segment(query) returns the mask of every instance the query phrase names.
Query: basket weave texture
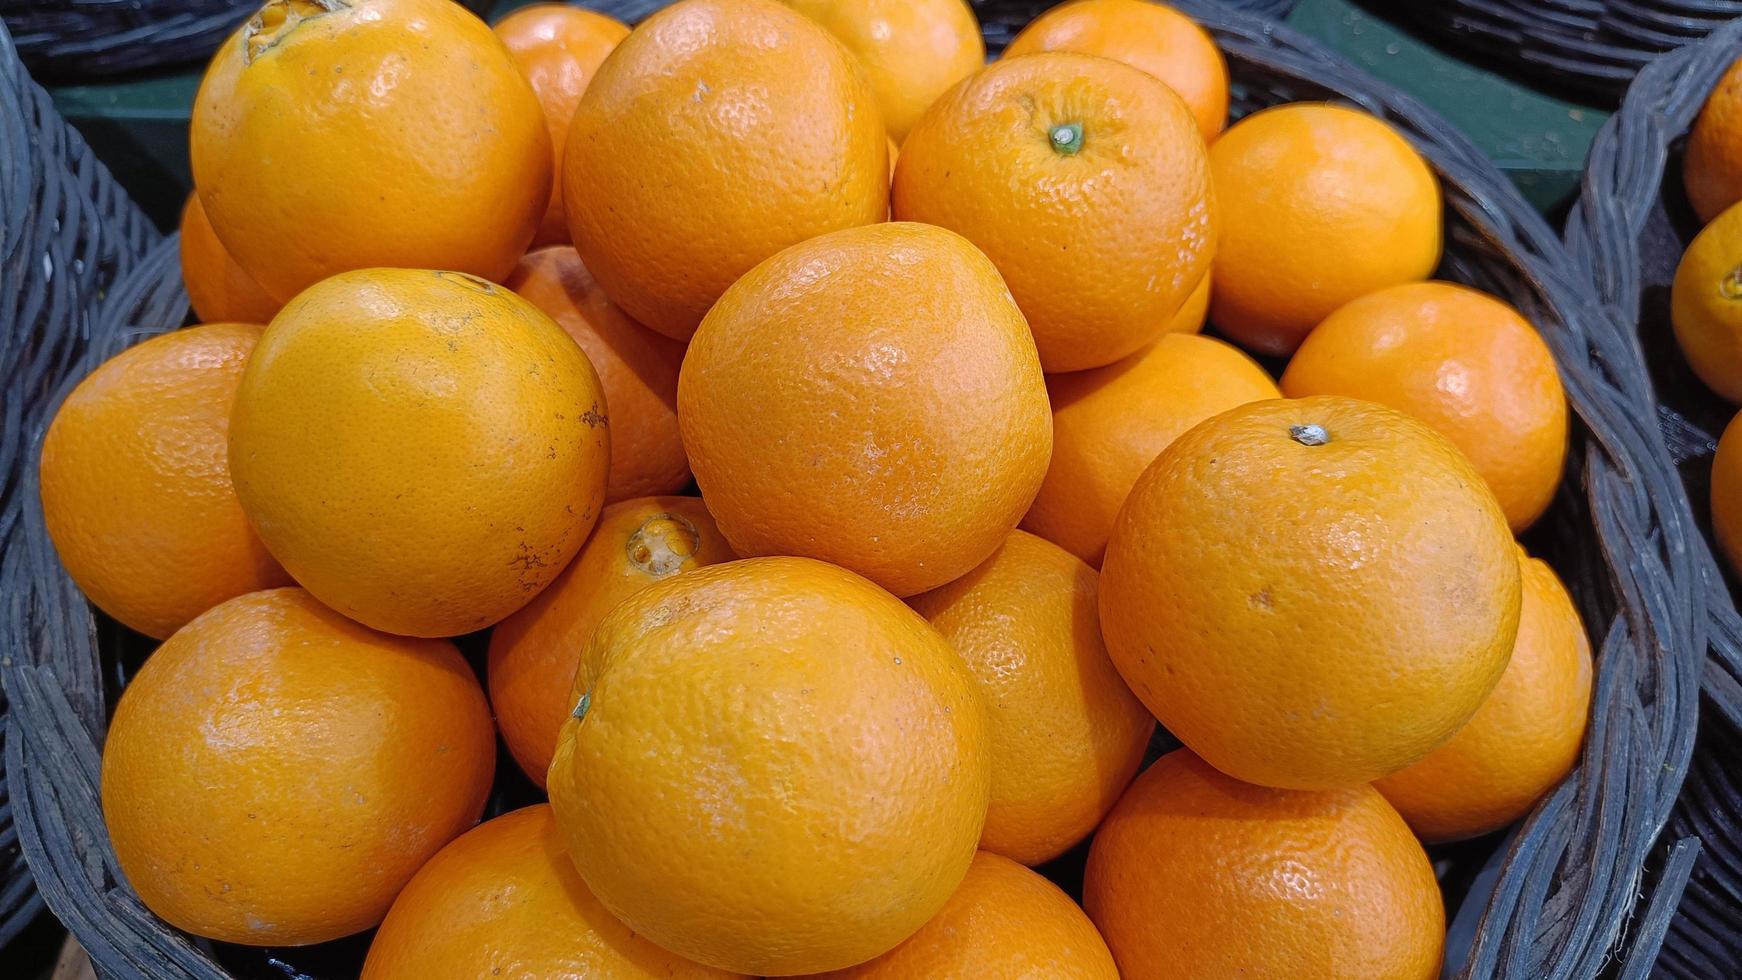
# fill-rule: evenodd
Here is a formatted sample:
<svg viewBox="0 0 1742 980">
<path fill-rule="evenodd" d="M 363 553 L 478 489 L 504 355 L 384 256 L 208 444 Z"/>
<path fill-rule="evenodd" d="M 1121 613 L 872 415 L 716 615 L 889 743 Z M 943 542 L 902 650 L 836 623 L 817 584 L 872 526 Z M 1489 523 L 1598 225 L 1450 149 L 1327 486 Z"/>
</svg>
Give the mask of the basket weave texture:
<svg viewBox="0 0 1742 980">
<path fill-rule="evenodd" d="M 1680 354 L 1670 326 L 1669 287 L 1683 251 L 1701 226 L 1686 200 L 1681 181 L 1680 143 L 1719 76 L 1742 54 L 1742 20 L 1713 32 L 1707 39 L 1660 56 L 1641 70 L 1619 109 L 1593 142 L 1580 194 L 1565 228 L 1566 249 L 1600 301 L 1611 306 L 1623 322 L 1636 325 L 1637 344 L 1662 396 L 1657 418 L 1679 466 L 1681 478 L 1706 533 L 1711 460 L 1718 434 L 1736 411 L 1700 384 Z M 1672 817 L 1673 832 L 1699 835 L 1705 847 L 1663 952 L 1663 972 L 1678 976 L 1734 976 L 1742 974 L 1742 689 L 1742 619 L 1738 619 L 1731 582 L 1704 538 L 1689 541 L 1708 594 L 1712 651 L 1702 675 L 1706 709 L 1698 750 L 1680 803 Z"/>
<path fill-rule="evenodd" d="M 1528 544 L 1561 571 L 1593 632 L 1597 666 L 1590 733 L 1576 771 L 1491 855 L 1455 912 L 1449 943 L 1453 974 L 1475 978 L 1586 980 L 1608 970 L 1628 978 L 1648 975 L 1699 851 L 1698 841 L 1680 836 L 1661 842 L 1693 749 L 1700 678 L 1714 618 L 1699 538 L 1671 456 L 1656 425 L 1651 387 L 1629 324 L 1595 299 L 1548 225 L 1469 141 L 1421 105 L 1276 23 L 1205 0 L 1178 0 L 1213 33 L 1228 56 L 1239 113 L 1294 99 L 1335 99 L 1360 106 L 1397 126 L 1427 157 L 1446 190 L 1448 239 L 1441 275 L 1502 295 L 1537 325 L 1558 360 L 1576 418 L 1564 490 Z M 58 567 L 42 526 L 34 484 L 36 446 L 56 399 L 39 394 L 21 432 L 28 447 L 10 466 L 23 503 L 19 546 L 8 552 L 5 592 L 23 591 L 0 623 L 8 661 L 0 673 L 14 704 L 6 736 L 6 761 L 21 843 L 46 899 L 107 975 L 211 979 L 259 972 L 262 954 L 190 940 L 145 911 L 117 873 L 97 802 L 98 740 L 90 707 L 113 695 L 139 643 L 93 614 Z M 64 391 L 74 378 L 129 343 L 184 323 L 187 309 L 172 240 L 159 245 L 106 295 L 83 332 L 60 322 L 40 323 L 39 332 L 66 331 L 75 354 L 32 376 L 35 392 Z M 1039 10 L 1036 4 L 990 0 L 977 7 L 994 52 Z M 305 951 L 271 951 L 271 969 L 340 976 L 307 963 L 356 957 L 362 946 L 349 942 Z M 633 0 L 591 4 L 630 21 L 659 4 Z"/>
<path fill-rule="evenodd" d="M 1656 55 L 1700 38 L 1742 14 L 1742 0 L 1432 0 L 1394 5 L 1423 29 L 1476 53 L 1558 87 L 1574 90 L 1596 101 L 1612 103 L 1620 97 L 1635 74 Z"/>
</svg>

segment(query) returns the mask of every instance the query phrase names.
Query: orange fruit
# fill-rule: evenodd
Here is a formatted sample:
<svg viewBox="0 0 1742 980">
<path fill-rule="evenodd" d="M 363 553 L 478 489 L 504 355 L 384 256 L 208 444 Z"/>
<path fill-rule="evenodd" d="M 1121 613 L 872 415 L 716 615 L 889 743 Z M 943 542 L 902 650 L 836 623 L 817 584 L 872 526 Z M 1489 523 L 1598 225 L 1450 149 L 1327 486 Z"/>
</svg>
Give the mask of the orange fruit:
<svg viewBox="0 0 1742 980">
<path fill-rule="evenodd" d="M 1455 447 L 1423 424 L 1388 408 L 1345 397 L 1253 402 L 1206 420 L 1174 441 L 1140 477 L 1115 522 L 1102 568 L 1100 618 L 1109 653 L 1132 689 L 1171 732 L 1217 769 L 1251 783 L 1297 789 L 1337 788 L 1367 782 L 1418 762 L 1474 715 L 1503 672 L 1517 633 L 1521 585 L 1513 541 L 1498 503 Z"/>
<path fill-rule="evenodd" d="M 1085 561 L 1099 566 L 1117 512 L 1141 473 L 1169 443 L 1197 423 L 1240 404 L 1281 397 L 1275 384 L 1262 368 L 1237 349 L 1211 337 L 1170 333 L 1128 358 L 1102 368 L 1048 377 L 1048 389 L 1053 411 L 1054 452 L 1046 477 L 1022 527 L 1063 547 Z"/>
<path fill-rule="evenodd" d="M 903 143 L 892 190 L 894 218 L 940 225 L 965 236 L 992 259 L 1033 330 L 1043 367 L 1050 373 L 1111 364 L 1162 334 L 1209 269 L 1217 239 L 1216 209 L 1203 142 L 1187 106 L 1156 78 L 1122 63 L 1074 53 L 1047 53 L 999 61 L 951 89 L 932 106 Z"/>
<path fill-rule="evenodd" d="M 1184 303 L 1170 320 L 1164 332 L 1169 333 L 1196 334 L 1200 332 L 1207 317 L 1212 277 L 1206 273 Z"/>
<path fill-rule="evenodd" d="M 44 522 L 64 568 L 95 605 L 128 627 L 161 640 L 219 602 L 247 592 L 290 584 L 290 579 L 256 536 L 236 496 L 226 459 L 226 439 L 231 410 L 247 360 L 261 336 L 262 327 L 228 323 L 192 327 L 147 339 L 101 364 L 65 398 L 44 436 L 39 470 Z"/>
<path fill-rule="evenodd" d="M 615 980 L 728 980 L 735 975 L 686 961 L 656 946 L 610 915 L 589 892 L 574 867 L 549 805 L 540 803 L 493 818 L 451 842 L 425 864 L 400 893 L 372 941 L 361 974 L 362 980 L 470 980 L 483 977 L 594 977 Z"/>
<path fill-rule="evenodd" d="M 1495 493 L 1515 533 L 1528 528 L 1548 507 L 1560 482 L 1568 442 L 1568 413 L 1565 394 L 1553 355 L 1533 326 L 1508 304 L 1479 291 L 1448 282 L 1422 282 L 1389 287 L 1349 302 L 1314 328 L 1289 363 L 1280 383 L 1288 398 L 1340 394 L 1389 406 L 1428 424 L 1459 448 Z"/>
<path fill-rule="evenodd" d="M 195 619 L 159 647 L 122 692 L 104 747 L 100 788 L 104 815 L 119 866 L 146 906 L 176 927 L 206 938 L 255 945 L 289 946 L 328 941 L 378 925 L 405 882 L 440 848 L 478 820 L 491 784 L 496 753 L 487 703 L 469 667 L 449 642 L 386 636 L 346 620 L 297 588 L 252 593 L 229 600 Z"/>
<path fill-rule="evenodd" d="M 493 27 L 540 101 L 554 152 L 552 188 L 547 209 L 532 242 L 535 246 L 570 241 L 562 198 L 561 167 L 569 125 L 582 94 L 603 60 L 629 32 L 627 25 L 602 13 L 561 3 L 535 3 L 512 11 Z"/>
<path fill-rule="evenodd" d="M 947 89 L 984 66 L 986 52 L 977 19 L 965 0 L 782 0 L 824 27 L 856 57 L 865 70 L 889 136 L 899 144 L 926 109 Z"/>
<path fill-rule="evenodd" d="M 1713 459 L 1711 478 L 1710 503 L 1714 534 L 1721 549 L 1733 569 L 1742 569 L 1742 426 L 1733 418 L 1719 440 Z"/>
<path fill-rule="evenodd" d="M 822 975 L 833 980 L 1027 980 L 1118 980 L 1119 975 L 1105 943 L 1081 909 L 1049 880 L 1009 859 L 983 851 L 976 854 L 964 880 L 943 908 L 920 930 L 890 952 L 867 963 Z"/>
<path fill-rule="evenodd" d="M 684 354 L 684 345 L 642 327 L 608 299 L 570 246 L 552 246 L 527 254 L 504 283 L 553 318 L 582 348 L 599 377 L 611 419 L 611 464 L 605 499 L 610 502 L 636 497 L 679 492 L 690 482 L 690 472 L 679 434 L 676 409 L 677 377 Z"/>
<path fill-rule="evenodd" d="M 1209 153 L 1223 232 L 1217 246 L 1210 319 L 1236 342 L 1254 351 L 1275 355 L 1290 354 L 1314 326 L 1345 303 L 1381 288 L 1427 277 L 1438 263 L 1442 245 L 1442 206 L 1438 179 L 1420 154 L 1388 124 L 1363 112 L 1330 104 L 1292 103 L 1260 111 L 1238 122 L 1213 144 Z"/>
<path fill-rule="evenodd" d="M 497 37 L 467 9 L 443 0 L 270 0 L 216 51 L 197 92 L 190 122 L 190 151 L 195 187 L 218 238 L 271 297 L 282 302 L 319 280 L 342 271 L 379 266 L 460 270 L 495 280 L 508 273 L 531 239 L 548 202 L 552 154 L 541 104 Z"/>
<path fill-rule="evenodd" d="M 1565 777 L 1577 760 L 1588 717 L 1592 686 L 1592 659 L 1588 638 L 1576 607 L 1553 568 L 1519 549 L 1523 586 L 1517 639 L 1508 665 L 1497 686 L 1473 718 L 1449 740 L 1418 763 L 1373 783 L 1423 840 L 1435 841 L 1458 840 L 1494 831 L 1521 818 Z"/>
<path fill-rule="evenodd" d="M 1022 517 L 1045 473 L 1052 438 L 1046 394 L 1032 339 L 991 263 L 964 239 L 936 227 L 898 222 L 839 232 L 789 248 L 756 267 L 731 287 L 709 313 L 691 344 L 679 378 L 679 423 L 695 477 L 721 530 L 739 555 L 790 554 L 821 558 L 864 575 L 898 595 L 913 595 L 957 578 L 987 558 Z"/>
<path fill-rule="evenodd" d="M 1187 104 L 1206 141 L 1214 140 L 1227 123 L 1229 78 L 1225 60 L 1212 38 L 1192 19 L 1163 4 L 1139 0 L 1078 0 L 1051 8 L 1026 26 L 1005 50 L 1005 58 L 1047 51 L 1069 51 L 1114 59 L 1143 70 L 1167 84 Z"/>
<path fill-rule="evenodd" d="M 1222 774 L 1187 750 L 1166 755 L 1139 776 L 1100 829 L 1091 848 L 1084 883 L 1084 904 L 1127 980 L 1251 976 L 1333 980 L 1430 980 L 1440 975 L 1445 925 L 1441 896 L 1428 858 L 1399 815 L 1368 785 L 1333 791 L 1278 790 L 1244 784 Z"/>
<path fill-rule="evenodd" d="M 228 456 L 238 496 L 262 539 L 298 582 L 337 611 L 385 632 L 424 636 L 456 635 L 491 625 L 526 603 L 556 576 L 585 541 L 602 504 L 610 451 L 603 392 L 583 352 L 550 318 L 509 290 L 460 273 L 374 268 L 334 276 L 296 296 L 267 329 L 243 376 L 231 419 Z"/>
<path fill-rule="evenodd" d="M 682 0 L 657 12 L 636 28 L 595 76 L 576 108 L 563 167 L 564 202 L 575 247 L 608 294 L 633 317 L 660 333 L 686 341 L 720 294 L 750 268 L 783 248 L 829 231 L 884 221 L 888 212 L 887 143 L 874 95 L 854 58 L 820 26 L 772 0 Z"/>
<path fill-rule="evenodd" d="M 582 648 L 598 623 L 618 602 L 649 584 L 685 571 L 734 558 L 700 499 L 691 497 L 648 497 L 619 502 L 605 507 L 587 543 L 550 586 L 524 607 L 495 626 L 490 637 L 488 665 L 489 692 L 504 741 L 527 775 L 542 788 L 565 719 L 574 705 L 570 695 Z"/>
<path fill-rule="evenodd" d="M 179 254 L 184 283 L 195 315 L 202 322 L 267 323 L 280 307 L 234 259 L 216 237 L 196 194 L 190 194 L 181 214 L 180 225 Z"/>
<path fill-rule="evenodd" d="M 1683 353 L 1696 375 L 1722 398 L 1733 403 L 1742 402 L 1742 205 L 1725 210 L 1694 238 L 1679 262 L 1671 287 L 1671 318 L 1675 335 Z"/>
<path fill-rule="evenodd" d="M 989 781 L 984 710 L 972 678 L 947 642 L 911 610 L 858 575 L 804 558 L 760 558 L 709 566 L 649 584 L 607 613 L 587 643 L 549 780 L 551 802 L 582 878 L 606 908 L 652 942 L 699 962 L 758 976 L 817 972 L 857 964 L 892 949 L 941 909 L 968 870 L 985 816 Z"/>
<path fill-rule="evenodd" d="M 1709 222 L 1742 198 L 1742 59 L 1731 65 L 1713 89 L 1690 130 L 1685 149 L 1683 177 L 1690 204 L 1702 222 Z"/>
<path fill-rule="evenodd" d="M 946 638 L 972 671 L 989 708 L 992 779 L 991 798 L 980 847 L 1031 866 L 1056 857 L 1092 832 L 1136 772 L 1154 728 L 1154 720 L 1127 687 L 1107 656 L 1097 621 L 1097 572 L 1064 550 L 1033 535 L 1016 530 L 987 561 L 958 580 L 911 599 L 910 604 Z"/>
</svg>

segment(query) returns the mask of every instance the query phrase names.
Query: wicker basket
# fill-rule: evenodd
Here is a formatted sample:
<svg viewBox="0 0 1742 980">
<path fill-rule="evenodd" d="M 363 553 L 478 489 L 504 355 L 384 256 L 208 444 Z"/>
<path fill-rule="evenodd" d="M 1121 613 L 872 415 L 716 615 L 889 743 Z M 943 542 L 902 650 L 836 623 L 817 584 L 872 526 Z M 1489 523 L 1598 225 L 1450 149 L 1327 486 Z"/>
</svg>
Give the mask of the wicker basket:
<svg viewBox="0 0 1742 980">
<path fill-rule="evenodd" d="M 1437 0 L 1396 5 L 1420 27 L 1488 60 L 1506 66 L 1555 87 L 1568 89 L 1599 102 L 1612 102 L 1619 98 L 1635 74 L 1656 55 L 1700 38 L 1742 13 L 1742 0 Z"/>
<path fill-rule="evenodd" d="M 1570 256 L 1593 285 L 1597 299 L 1612 306 L 1624 323 L 1637 325 L 1638 344 L 1661 393 L 1660 420 L 1698 519 L 1707 521 L 1711 458 L 1716 436 L 1736 411 L 1699 383 L 1677 348 L 1670 325 L 1669 287 L 1682 252 L 1701 226 L 1686 200 L 1681 181 L 1680 142 L 1720 74 L 1742 54 L 1742 20 L 1715 31 L 1708 39 L 1659 57 L 1641 71 L 1621 106 L 1594 141 L 1579 198 L 1568 220 L 1565 239 Z M 1742 629 L 1723 570 L 1704 541 L 1695 538 L 1691 555 L 1707 585 L 1713 649 L 1704 674 L 1707 716 L 1685 794 L 1671 825 L 1702 837 L 1706 847 L 1665 950 L 1665 968 L 1687 975 L 1735 976 L 1742 971 L 1742 764 Z"/>
<path fill-rule="evenodd" d="M 29 591 L 14 588 L 27 536 L 20 523 L 36 497 L 24 478 L 34 471 L 27 448 L 28 435 L 40 427 L 55 387 L 79 355 L 89 335 L 95 299 L 115 280 L 131 271 L 156 233 L 75 131 L 56 115 L 47 94 L 30 80 L 4 31 L 0 28 L 0 377 L 6 396 L 0 400 L 0 581 L 0 610 L 7 626 L 0 636 L 0 663 L 18 656 L 20 643 L 50 642 L 52 628 L 45 625 Z M 13 821 L 14 803 L 0 784 L 0 947 L 10 940 L 42 907 L 20 853 Z M 94 724 L 102 718 L 101 690 L 81 685 L 77 715 Z M 57 634 L 51 641 L 61 646 L 68 638 Z M 95 684 L 93 674 L 78 679 Z"/>
<path fill-rule="evenodd" d="M 1562 571 L 1596 637 L 1597 669 L 1589 736 L 1578 769 L 1501 846 L 1490 839 L 1434 853 L 1452 869 L 1447 879 L 1455 913 L 1449 944 L 1453 972 L 1467 977 L 1587 980 L 1606 970 L 1641 978 L 1649 972 L 1700 847 L 1691 839 L 1660 843 L 1693 749 L 1699 682 L 1710 623 L 1698 539 L 1668 451 L 1655 425 L 1650 385 L 1627 325 L 1593 300 L 1549 227 L 1470 143 L 1428 110 L 1275 23 L 1203 0 L 1178 0 L 1210 29 L 1229 57 L 1239 112 L 1290 99 L 1341 99 L 1391 120 L 1423 151 L 1442 179 L 1447 199 L 1447 256 L 1441 273 L 1504 296 L 1538 325 L 1559 361 L 1576 416 L 1566 486 L 1529 543 Z M 215 979 L 235 974 L 340 976 L 355 968 L 366 938 L 302 950 L 256 951 L 192 941 L 147 913 L 117 875 L 97 803 L 98 742 L 71 703 L 96 701 L 99 677 L 113 694 L 142 645 L 92 614 L 60 572 L 43 531 L 33 489 L 26 484 L 27 521 L 4 588 L 29 588 L 35 618 L 0 623 L 13 664 L 2 668 L 14 705 L 5 751 L 21 839 L 45 897 L 107 975 Z M 78 365 L 63 365 L 57 376 L 73 376 L 142 334 L 178 327 L 186 312 L 172 245 L 163 244 L 107 297 Z M 1037 11 L 1034 4 L 987 2 L 978 7 L 994 51 Z M 596 4 L 623 17 L 626 5 Z M 40 414 L 29 438 L 40 437 Z"/>
</svg>

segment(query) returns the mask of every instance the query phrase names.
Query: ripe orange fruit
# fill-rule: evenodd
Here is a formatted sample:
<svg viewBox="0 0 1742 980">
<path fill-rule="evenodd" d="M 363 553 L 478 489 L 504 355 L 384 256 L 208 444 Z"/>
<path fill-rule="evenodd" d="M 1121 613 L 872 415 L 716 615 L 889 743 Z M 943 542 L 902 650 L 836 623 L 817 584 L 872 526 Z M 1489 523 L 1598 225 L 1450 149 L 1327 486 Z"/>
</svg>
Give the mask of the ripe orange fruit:
<svg viewBox="0 0 1742 980">
<path fill-rule="evenodd" d="M 1126 978 L 1286 977 L 1315 980 L 1427 980 L 1440 976 L 1445 911 L 1429 859 L 1397 813 L 1369 786 L 1310 792 L 1270 789 L 1241 783 L 1220 773 L 1187 750 L 1166 755 L 1139 776 L 1100 829 L 1090 851 L 1084 885 L 1084 904 Z"/>
<path fill-rule="evenodd" d="M 269 294 L 280 302 L 333 273 L 376 266 L 460 270 L 496 280 L 507 273 L 529 243 L 547 204 L 552 153 L 539 101 L 495 35 L 467 9 L 445 0 L 270 0 L 214 54 L 195 99 L 189 128 L 194 184 L 219 239 Z"/>
<path fill-rule="evenodd" d="M 101 787 L 104 816 L 121 870 L 147 907 L 173 925 L 199 936 L 252 945 L 303 945 L 349 935 L 378 924 L 402 887 L 428 858 L 478 820 L 491 784 L 496 753 L 487 704 L 469 667 L 449 642 L 384 636 L 342 618 L 297 588 L 240 595 L 199 616 L 158 648 L 122 693 L 103 751 Z"/>
<path fill-rule="evenodd" d="M 266 324 L 280 307 L 234 259 L 217 239 L 196 194 L 190 194 L 181 214 L 180 225 L 179 254 L 184 283 L 196 318 L 205 323 L 230 322 Z"/>
<path fill-rule="evenodd" d="M 591 10 L 560 3 L 537 3 L 516 9 L 493 27 L 540 101 L 554 152 L 552 189 L 546 211 L 532 242 L 535 246 L 570 241 L 562 198 L 561 167 L 569 125 L 581 96 L 599 66 L 630 30 L 616 19 Z"/>
<path fill-rule="evenodd" d="M 362 980 L 472 980 L 483 977 L 596 977 L 614 980 L 730 980 L 733 975 L 681 959 L 635 933 L 603 908 L 578 876 L 548 804 L 537 804 L 493 818 L 451 842 L 424 865 L 400 893 L 372 941 L 362 971 Z"/>
<path fill-rule="evenodd" d="M 1710 503 L 1714 533 L 1721 550 L 1734 569 L 1742 569 L 1742 428 L 1734 417 L 1719 440 L 1713 460 L 1711 478 Z"/>
<path fill-rule="evenodd" d="M 1165 5 L 1144 0 L 1079 0 L 1051 8 L 1026 26 L 1005 50 L 1005 58 L 1047 51 L 1069 51 L 1110 58 L 1141 69 L 1167 84 L 1188 106 L 1206 142 L 1214 140 L 1227 123 L 1229 78 L 1226 63 L 1214 41 L 1195 21 Z"/>
<path fill-rule="evenodd" d="M 1196 334 L 1200 332 L 1207 317 L 1212 277 L 1207 272 L 1168 324 L 1164 333 Z"/>
<path fill-rule="evenodd" d="M 1043 977 L 1052 980 L 1119 980 L 1118 972 L 1104 942 L 1082 910 L 1046 878 L 1006 858 L 984 851 L 976 854 L 964 880 L 945 906 L 915 934 L 887 954 L 861 965 L 822 975 L 832 980 L 1026 980 Z"/>
<path fill-rule="evenodd" d="M 456 635 L 488 626 L 525 604 L 558 574 L 584 542 L 601 508 L 610 452 L 603 391 L 583 352 L 550 318 L 509 290 L 461 273 L 372 268 L 331 277 L 293 299 L 265 333 L 242 378 L 231 420 L 228 456 L 239 499 L 269 550 L 309 592 L 347 616 L 386 632 L 425 636 Z"/>
<path fill-rule="evenodd" d="M 721 293 L 750 268 L 783 248 L 825 232 L 884 221 L 888 212 L 887 143 L 873 93 L 854 58 L 820 26 L 772 0 L 681 0 L 652 15 L 629 36 L 593 79 L 574 114 L 563 169 L 565 207 L 574 242 L 582 258 L 613 300 L 639 321 L 675 339 L 686 340 Z"/>
<path fill-rule="evenodd" d="M 290 583 L 290 579 L 256 536 L 233 489 L 225 452 L 230 413 L 246 362 L 263 328 L 239 324 L 207 324 L 153 337 L 111 358 L 82 380 L 61 405 L 44 436 L 40 467 L 41 493 L 45 526 L 67 572 L 96 606 L 128 627 L 162 639 L 217 603 L 244 593 Z"/>
<path fill-rule="evenodd" d="M 735 283 L 709 313 L 691 344 L 679 378 L 679 423 L 696 479 L 722 531 L 740 555 L 793 554 L 821 558 L 864 575 L 898 595 L 912 595 L 957 578 L 987 558 L 1022 517 L 1045 473 L 1052 433 L 1043 379 L 1030 335 L 991 263 L 962 238 L 936 227 L 896 222 L 821 236 L 777 254 Z"/>
<path fill-rule="evenodd" d="M 1725 210 L 1694 238 L 1679 262 L 1671 288 L 1671 317 L 1675 336 L 1690 366 L 1701 380 L 1719 396 L 1733 403 L 1742 402 L 1742 264 L 1742 205 Z"/>
<path fill-rule="evenodd" d="M 1143 471 L 1170 442 L 1199 422 L 1243 403 L 1281 397 L 1275 384 L 1261 367 L 1234 347 L 1209 337 L 1169 333 L 1131 357 L 1098 369 L 1048 377 L 1048 388 L 1053 411 L 1054 451 L 1045 480 L 1021 526 L 1061 546 L 1090 564 L 1099 565 L 1118 510 Z"/>
<path fill-rule="evenodd" d="M 1205 276 L 1216 248 L 1218 222 L 1204 144 L 1186 105 L 1154 77 L 1116 61 L 1070 53 L 1047 53 L 999 61 L 950 90 L 930 108 L 903 143 L 892 190 L 894 218 L 940 225 L 964 235 L 991 258 L 1030 323 L 1045 371 L 1058 372 L 1101 366 L 1130 354 L 1159 335 Z"/>
<path fill-rule="evenodd" d="M 1690 203 L 1702 222 L 1709 222 L 1742 198 L 1742 59 L 1728 69 L 1711 92 L 1689 133 L 1684 156 L 1684 182 Z"/>
<path fill-rule="evenodd" d="M 1102 566 L 1100 620 L 1111 657 L 1139 697 L 1171 732 L 1220 771 L 1252 783 L 1298 789 L 1338 788 L 1370 781 L 1418 761 L 1460 728 L 1478 709 L 1503 672 L 1517 633 L 1521 572 L 1499 504 L 1455 447 L 1428 427 L 1388 408 L 1344 397 L 1256 402 L 1217 415 L 1176 439 L 1139 478 L 1116 521 Z"/>
<path fill-rule="evenodd" d="M 546 590 L 495 627 L 490 637 L 488 669 L 490 695 L 504 741 L 527 775 L 542 788 L 562 727 L 574 705 L 570 693 L 584 644 L 605 614 L 626 597 L 653 582 L 692 569 L 734 558 L 700 499 L 691 497 L 646 497 L 607 505 L 585 546 Z"/>
<path fill-rule="evenodd" d="M 635 497 L 680 492 L 690 481 L 690 472 L 678 428 L 676 405 L 678 371 L 684 356 L 684 345 L 642 327 L 608 299 L 570 246 L 555 246 L 527 254 L 504 284 L 548 314 L 580 345 L 599 377 L 611 419 L 611 464 L 605 499 L 611 502 Z"/>
<path fill-rule="evenodd" d="M 1449 740 L 1416 764 L 1373 783 L 1421 838 L 1430 841 L 1457 840 L 1490 832 L 1520 819 L 1565 777 L 1576 762 L 1587 722 L 1592 685 L 1592 658 L 1588 639 L 1576 606 L 1552 568 L 1520 550 L 1523 589 L 1517 639 L 1506 671 L 1477 714 Z"/>
<path fill-rule="evenodd" d="M 1429 425 L 1457 446 L 1494 491 L 1515 533 L 1528 528 L 1550 504 L 1561 479 L 1568 438 L 1567 401 L 1553 355 L 1536 330 L 1513 307 L 1485 293 L 1444 281 L 1391 286 L 1345 304 L 1313 330 L 1289 363 L 1280 383 L 1286 396 L 1342 395 L 1388 405 Z"/>
<path fill-rule="evenodd" d="M 782 0 L 835 35 L 864 67 L 890 137 L 899 144 L 924 112 L 943 92 L 984 65 L 986 53 L 978 22 L 964 0 Z"/>
<path fill-rule="evenodd" d="M 1439 181 L 1420 154 L 1388 124 L 1363 112 L 1329 104 L 1295 103 L 1260 111 L 1238 122 L 1216 141 L 1209 153 L 1223 229 L 1217 248 L 1210 319 L 1239 344 L 1262 354 L 1290 354 L 1316 324 L 1348 301 L 1384 287 L 1426 278 L 1438 263 L 1442 245 L 1442 211 Z"/>
<path fill-rule="evenodd" d="M 1064 550 L 1031 534 L 1016 530 L 987 561 L 961 578 L 909 601 L 948 640 L 973 673 L 989 709 L 992 791 L 980 847 L 1031 866 L 1054 858 L 1090 834 L 1138 769 L 1155 721 L 1128 688 L 1108 658 L 1097 623 L 1097 572 Z"/>
<path fill-rule="evenodd" d="M 914 612 L 863 579 L 834 566 L 803 558 L 761 558 L 710 566 L 656 582 L 630 596 L 603 618 L 583 652 L 574 699 L 549 776 L 550 798 L 581 875 L 604 906 L 652 942 L 700 962 L 758 976 L 815 972 L 857 964 L 894 948 L 940 910 L 967 871 L 985 818 L 989 781 L 985 714 L 973 680 L 946 641 Z"/>
</svg>

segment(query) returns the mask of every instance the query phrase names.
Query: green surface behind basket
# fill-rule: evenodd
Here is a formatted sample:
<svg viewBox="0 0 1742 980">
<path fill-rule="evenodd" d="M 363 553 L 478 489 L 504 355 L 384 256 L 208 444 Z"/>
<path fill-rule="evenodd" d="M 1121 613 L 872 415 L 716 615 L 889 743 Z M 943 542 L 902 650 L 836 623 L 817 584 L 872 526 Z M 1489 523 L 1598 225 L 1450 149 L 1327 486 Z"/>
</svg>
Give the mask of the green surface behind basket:
<svg viewBox="0 0 1742 980">
<path fill-rule="evenodd" d="M 1381 79 L 1417 97 L 1469 134 L 1483 151 L 1506 171 L 1534 205 L 1547 211 L 1573 194 L 1588 146 L 1607 115 L 1603 110 L 1559 100 L 1462 61 L 1423 42 L 1389 21 L 1348 0 L 1302 0 L 1288 20 L 1293 27 L 1333 48 Z M 201 72 L 198 66 L 176 71 L 95 84 L 59 86 L 53 90 L 57 106 L 82 132 L 156 221 L 171 228 L 190 183 L 186 139 L 187 116 Z M 498 3 L 498 14 L 526 0 Z"/>
</svg>

